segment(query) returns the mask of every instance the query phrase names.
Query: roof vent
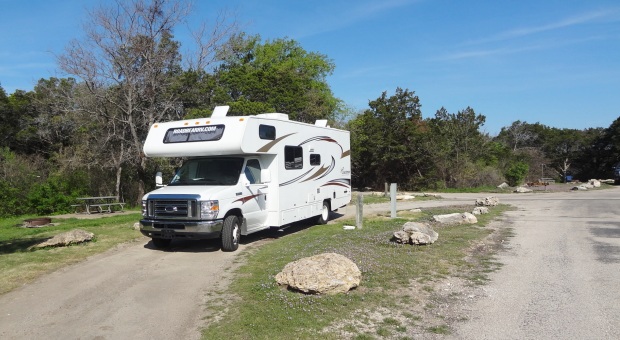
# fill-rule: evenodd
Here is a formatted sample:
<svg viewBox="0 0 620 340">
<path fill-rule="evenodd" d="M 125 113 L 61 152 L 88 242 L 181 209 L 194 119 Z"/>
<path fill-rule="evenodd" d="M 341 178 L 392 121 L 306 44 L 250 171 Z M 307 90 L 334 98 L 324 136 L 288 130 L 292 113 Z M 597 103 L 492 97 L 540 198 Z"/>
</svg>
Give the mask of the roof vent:
<svg viewBox="0 0 620 340">
<path fill-rule="evenodd" d="M 230 107 L 228 106 L 216 106 L 213 111 L 211 118 L 221 117 L 225 117 L 227 114 Z"/>
<path fill-rule="evenodd" d="M 316 120 L 315 122 L 315 126 L 323 127 L 327 127 L 327 122 L 329 121 L 325 120 Z"/>
<path fill-rule="evenodd" d="M 288 115 L 289 114 L 277 113 L 265 113 L 261 114 L 258 114 L 256 115 L 257 117 L 274 119 L 283 120 L 289 120 Z"/>
</svg>

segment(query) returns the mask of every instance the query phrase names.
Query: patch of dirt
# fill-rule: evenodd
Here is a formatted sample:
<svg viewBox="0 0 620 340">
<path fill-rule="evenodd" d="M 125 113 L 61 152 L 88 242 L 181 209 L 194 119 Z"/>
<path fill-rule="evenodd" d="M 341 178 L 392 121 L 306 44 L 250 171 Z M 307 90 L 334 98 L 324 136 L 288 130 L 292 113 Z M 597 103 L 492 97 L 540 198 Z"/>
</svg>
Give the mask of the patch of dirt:
<svg viewBox="0 0 620 340">
<path fill-rule="evenodd" d="M 457 323 L 468 320 L 471 306 L 476 299 L 487 295 L 484 284 L 488 281 L 487 274 L 500 268 L 501 264 L 494 261 L 492 256 L 507 248 L 509 238 L 512 234 L 509 223 L 503 220 L 497 220 L 483 228 L 493 230 L 486 238 L 471 246 L 465 260 L 472 266 L 463 271 L 455 272 L 449 277 L 439 280 L 420 282 L 412 282 L 409 286 L 397 291 L 390 292 L 393 302 L 393 306 L 389 308 L 382 308 L 371 310 L 359 310 L 354 312 L 355 319 L 350 320 L 329 326 L 324 332 L 332 334 L 336 333 L 340 338 L 351 339 L 363 334 L 384 339 L 401 339 L 405 338 L 424 339 L 447 339 Z"/>
</svg>

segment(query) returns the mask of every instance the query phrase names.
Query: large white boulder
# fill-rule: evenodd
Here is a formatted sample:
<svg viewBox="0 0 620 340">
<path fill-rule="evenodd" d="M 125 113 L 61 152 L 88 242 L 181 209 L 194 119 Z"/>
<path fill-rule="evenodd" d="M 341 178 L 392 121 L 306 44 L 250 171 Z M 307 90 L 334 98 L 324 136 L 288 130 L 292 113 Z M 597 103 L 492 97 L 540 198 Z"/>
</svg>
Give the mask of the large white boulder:
<svg viewBox="0 0 620 340">
<path fill-rule="evenodd" d="M 456 213 L 440 215 L 434 215 L 433 218 L 436 222 L 443 224 L 473 224 L 477 223 L 477 218 L 472 214 L 468 212 L 462 213 Z"/>
<path fill-rule="evenodd" d="M 286 285 L 292 289 L 311 294 L 334 294 L 346 292 L 353 288 L 358 286 L 361 280 L 361 272 L 356 264 L 343 255 L 332 253 L 324 253 L 317 255 L 304 258 L 287 264 L 280 273 L 277 274 L 275 278 L 278 285 Z"/>
<path fill-rule="evenodd" d="M 86 242 L 90 241 L 94 238 L 94 234 L 90 232 L 85 231 L 81 229 L 75 229 L 70 231 L 56 235 L 50 239 L 38 244 L 34 245 L 35 248 L 52 247 L 60 246 L 64 246 Z"/>
</svg>

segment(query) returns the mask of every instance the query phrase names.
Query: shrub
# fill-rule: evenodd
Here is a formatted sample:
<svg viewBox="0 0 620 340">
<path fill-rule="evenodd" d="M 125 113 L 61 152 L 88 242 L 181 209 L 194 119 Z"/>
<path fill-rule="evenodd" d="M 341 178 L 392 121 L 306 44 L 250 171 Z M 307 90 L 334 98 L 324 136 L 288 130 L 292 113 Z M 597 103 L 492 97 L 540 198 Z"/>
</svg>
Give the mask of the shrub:
<svg viewBox="0 0 620 340">
<path fill-rule="evenodd" d="M 528 164 L 521 162 L 516 162 L 509 167 L 506 172 L 505 176 L 510 186 L 517 186 L 523 182 L 529 170 Z"/>
</svg>

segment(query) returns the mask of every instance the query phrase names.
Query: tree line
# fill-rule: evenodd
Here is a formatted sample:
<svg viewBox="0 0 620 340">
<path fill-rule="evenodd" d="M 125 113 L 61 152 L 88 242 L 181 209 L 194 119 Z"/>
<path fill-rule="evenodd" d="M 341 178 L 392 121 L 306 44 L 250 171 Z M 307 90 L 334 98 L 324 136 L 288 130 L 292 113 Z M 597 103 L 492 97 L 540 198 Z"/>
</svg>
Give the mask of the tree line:
<svg viewBox="0 0 620 340">
<path fill-rule="evenodd" d="M 504 181 L 515 183 L 542 177 L 586 179 L 593 177 L 608 177 L 620 154 L 618 135 L 620 121 L 613 122 L 610 127 L 580 130 L 548 127 L 542 124 L 517 121 L 493 137 L 483 131 L 485 116 L 468 107 L 453 114 L 441 107 L 433 117 L 423 118 L 419 98 L 409 89 L 396 88 L 393 94 L 384 93 L 369 102 L 368 109 L 356 111 L 334 96 L 326 79 L 335 69 L 335 63 L 324 54 L 306 51 L 297 41 L 286 38 L 267 40 L 241 32 L 233 14 L 222 12 L 210 26 L 205 23 L 193 32 L 194 42 L 192 52 L 182 53 L 181 43 L 175 39 L 174 30 L 191 12 L 191 4 L 183 0 L 124 0 L 90 11 L 84 28 L 85 36 L 69 43 L 57 59 L 58 66 L 68 77 L 40 79 L 32 91 L 17 90 L 9 95 L 0 85 L 0 212 L 0 216 L 28 214 L 47 214 L 67 211 L 76 196 L 115 195 L 136 206 L 143 194 L 154 187 L 153 174 L 157 171 L 171 173 L 181 162 L 177 159 L 147 159 L 141 151 L 150 125 L 156 122 L 209 116 L 215 105 L 229 105 L 231 114 L 246 115 L 268 112 L 288 113 L 291 119 L 311 123 L 318 119 L 328 119 L 331 125 L 351 131 L 353 185 L 357 188 L 382 188 L 384 182 L 396 182 L 403 188 L 412 190 L 494 186 Z"/>
</svg>

